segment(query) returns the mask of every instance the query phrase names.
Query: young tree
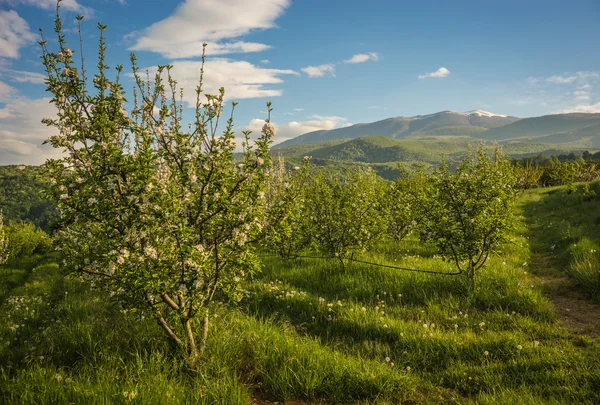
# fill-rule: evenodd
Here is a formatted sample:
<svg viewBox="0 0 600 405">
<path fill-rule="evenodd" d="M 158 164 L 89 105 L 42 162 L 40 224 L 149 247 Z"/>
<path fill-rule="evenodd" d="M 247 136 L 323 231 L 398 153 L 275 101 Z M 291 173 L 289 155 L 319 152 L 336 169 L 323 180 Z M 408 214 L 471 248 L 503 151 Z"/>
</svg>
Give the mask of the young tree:
<svg viewBox="0 0 600 405">
<path fill-rule="evenodd" d="M 495 146 L 492 158 L 482 143 L 476 150 L 472 150 L 470 156 L 464 159 L 453 173 L 445 163 L 434 172 L 430 179 L 429 194 L 422 208 L 425 214 L 422 226 L 422 238 L 436 244 L 441 255 L 452 259 L 460 272 L 464 272 L 473 284 L 476 273 L 485 263 L 490 254 L 505 239 L 506 231 L 514 225 L 514 205 L 516 194 L 514 173 L 508 160 L 503 155 L 499 147 Z"/>
<path fill-rule="evenodd" d="M 306 199 L 306 216 L 310 225 L 312 243 L 318 251 L 338 258 L 344 267 L 344 260 L 354 251 L 366 251 L 385 230 L 387 225 L 387 215 L 380 197 L 384 190 L 384 183 L 373 170 L 354 169 L 343 176 L 327 175 L 322 171 L 310 178 Z"/>
<path fill-rule="evenodd" d="M 539 185 L 544 174 L 544 168 L 540 166 L 534 165 L 529 159 L 522 164 L 524 165 L 518 164 L 513 167 L 515 172 L 516 186 L 521 189 L 529 189 L 535 187 Z"/>
<path fill-rule="evenodd" d="M 85 66 L 76 67 L 72 50 L 67 47 L 57 9 L 55 28 L 58 38 L 58 51 L 52 52 L 42 37 L 43 60 L 47 73 L 47 84 L 58 112 L 56 117 L 43 120 L 47 125 L 55 127 L 58 133 L 47 140 L 53 147 L 65 150 L 62 158 L 49 160 L 45 167 L 52 184 L 50 193 L 57 203 L 62 220 L 57 245 L 65 257 L 65 266 L 111 294 L 125 307 L 152 315 L 174 344 L 182 349 L 191 364 L 196 362 L 205 345 L 209 324 L 209 305 L 219 293 L 234 299 L 240 298 L 242 278 L 258 269 L 258 261 L 249 242 L 260 234 L 265 176 L 270 164 L 269 146 L 275 130 L 267 118 L 260 137 L 251 145 L 246 131 L 241 159 L 233 157 L 236 145 L 231 116 L 222 134 L 217 128 L 223 111 L 224 89 L 217 95 L 202 95 L 202 68 L 196 93 L 195 118 L 185 131 L 183 119 L 183 97 L 170 73 L 171 65 L 159 66 L 153 80 L 142 80 L 133 54 L 131 60 L 136 87 L 131 115 L 126 110 L 125 92 L 120 81 L 122 66 L 116 67 L 116 79 L 109 79 L 105 57 L 105 26 L 99 24 L 100 34 L 99 57 L 92 90 L 88 87 Z M 202 318 L 200 341 L 196 340 L 195 321 Z"/>
<path fill-rule="evenodd" d="M 382 197 L 384 199 L 383 204 L 386 204 L 389 216 L 387 234 L 394 240 L 398 242 L 413 232 L 413 231 L 421 221 L 422 214 L 419 209 L 420 202 L 426 193 L 427 179 L 423 171 L 420 167 L 416 172 L 411 174 L 402 167 L 400 167 L 400 177 L 394 182 L 389 185 L 387 191 Z"/>
<path fill-rule="evenodd" d="M 283 157 L 279 156 L 270 173 L 267 182 L 265 200 L 266 209 L 264 230 L 265 232 L 264 245 L 285 259 L 294 259 L 310 242 L 310 229 L 306 227 L 305 210 L 305 194 L 310 158 L 305 157 L 302 166 L 295 166 L 291 169 L 286 167 Z"/>
</svg>

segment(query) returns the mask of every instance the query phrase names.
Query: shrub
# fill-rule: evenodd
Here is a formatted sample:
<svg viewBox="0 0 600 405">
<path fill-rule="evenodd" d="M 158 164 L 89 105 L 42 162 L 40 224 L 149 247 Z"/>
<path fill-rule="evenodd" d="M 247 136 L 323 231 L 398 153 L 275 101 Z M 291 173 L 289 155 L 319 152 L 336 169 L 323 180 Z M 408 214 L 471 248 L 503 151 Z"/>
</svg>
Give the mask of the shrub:
<svg viewBox="0 0 600 405">
<path fill-rule="evenodd" d="M 18 258 L 30 256 L 35 253 L 45 253 L 50 249 L 51 243 L 50 237 L 43 231 L 31 223 L 25 222 L 14 222 L 9 225 L 5 226 L 6 238 L 8 242 L 6 246 L 6 256 L 9 258 Z"/>
</svg>

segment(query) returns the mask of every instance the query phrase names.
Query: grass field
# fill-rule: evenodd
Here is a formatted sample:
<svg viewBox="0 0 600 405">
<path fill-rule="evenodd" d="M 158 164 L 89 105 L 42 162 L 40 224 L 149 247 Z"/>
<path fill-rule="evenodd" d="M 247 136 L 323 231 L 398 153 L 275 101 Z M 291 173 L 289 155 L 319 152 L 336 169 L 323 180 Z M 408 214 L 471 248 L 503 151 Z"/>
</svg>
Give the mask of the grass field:
<svg viewBox="0 0 600 405">
<path fill-rule="evenodd" d="M 223 303 L 215 305 L 207 350 L 198 370 L 190 371 L 174 353 L 153 320 L 120 310 L 108 297 L 63 274 L 52 255 L 13 262 L 0 269 L 0 307 L 5 321 L 0 323 L 0 402 L 10 404 L 107 404 L 112 403 L 177 404 L 181 403 L 240 404 L 282 402 L 294 404 L 342 403 L 363 404 L 470 404 L 600 404 L 600 346 L 594 338 L 563 326 L 550 298 L 553 292 L 545 281 L 551 277 L 565 277 L 572 291 L 597 297 L 591 279 L 581 276 L 598 256 L 590 251 L 600 242 L 600 199 L 583 200 L 580 191 L 568 196 L 564 188 L 531 190 L 522 195 L 520 226 L 512 233 L 512 241 L 494 256 L 479 275 L 475 292 L 471 294 L 463 277 L 414 273 L 353 263 L 342 270 L 337 262 L 307 259 L 289 262 L 265 256 L 263 272 L 247 284 L 248 296 L 235 306 Z M 451 272 L 452 268 L 414 238 L 397 245 L 384 244 L 362 257 L 378 263 Z"/>
</svg>

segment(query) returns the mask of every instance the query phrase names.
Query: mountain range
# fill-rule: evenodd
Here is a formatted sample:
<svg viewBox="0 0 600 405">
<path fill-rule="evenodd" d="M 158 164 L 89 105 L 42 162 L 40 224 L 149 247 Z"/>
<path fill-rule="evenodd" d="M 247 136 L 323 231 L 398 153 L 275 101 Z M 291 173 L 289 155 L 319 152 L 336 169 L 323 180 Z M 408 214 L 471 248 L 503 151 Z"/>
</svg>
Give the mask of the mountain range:
<svg viewBox="0 0 600 405">
<path fill-rule="evenodd" d="M 528 118 L 522 118 L 493 113 L 481 110 L 474 110 L 465 112 L 443 111 L 433 114 L 408 117 L 393 117 L 371 123 L 364 123 L 336 129 L 313 131 L 285 141 L 275 146 L 275 148 L 318 142 L 340 140 L 348 140 L 368 136 L 375 136 L 396 139 L 448 140 L 453 139 L 498 141 L 502 143 L 519 142 L 556 145 L 589 149 L 600 148 L 600 114 L 582 113 L 557 114 Z"/>
</svg>

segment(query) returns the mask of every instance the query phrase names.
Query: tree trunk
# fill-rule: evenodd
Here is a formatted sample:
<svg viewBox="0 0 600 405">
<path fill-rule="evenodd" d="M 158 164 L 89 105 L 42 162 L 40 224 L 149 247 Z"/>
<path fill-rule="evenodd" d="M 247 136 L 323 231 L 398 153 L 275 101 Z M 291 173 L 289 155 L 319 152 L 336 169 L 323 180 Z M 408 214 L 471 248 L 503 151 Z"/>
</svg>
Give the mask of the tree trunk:
<svg viewBox="0 0 600 405">
<path fill-rule="evenodd" d="M 200 353 L 196 344 L 193 332 L 191 323 L 191 319 L 186 319 L 183 323 L 184 328 L 187 336 L 187 349 L 188 361 L 192 367 L 194 366 L 198 359 L 200 355 Z"/>
<path fill-rule="evenodd" d="M 202 332 L 199 350 L 199 352 L 201 355 L 204 351 L 206 344 L 208 336 L 209 326 L 209 317 L 208 308 L 206 313 L 205 316 L 202 321 Z"/>
</svg>

